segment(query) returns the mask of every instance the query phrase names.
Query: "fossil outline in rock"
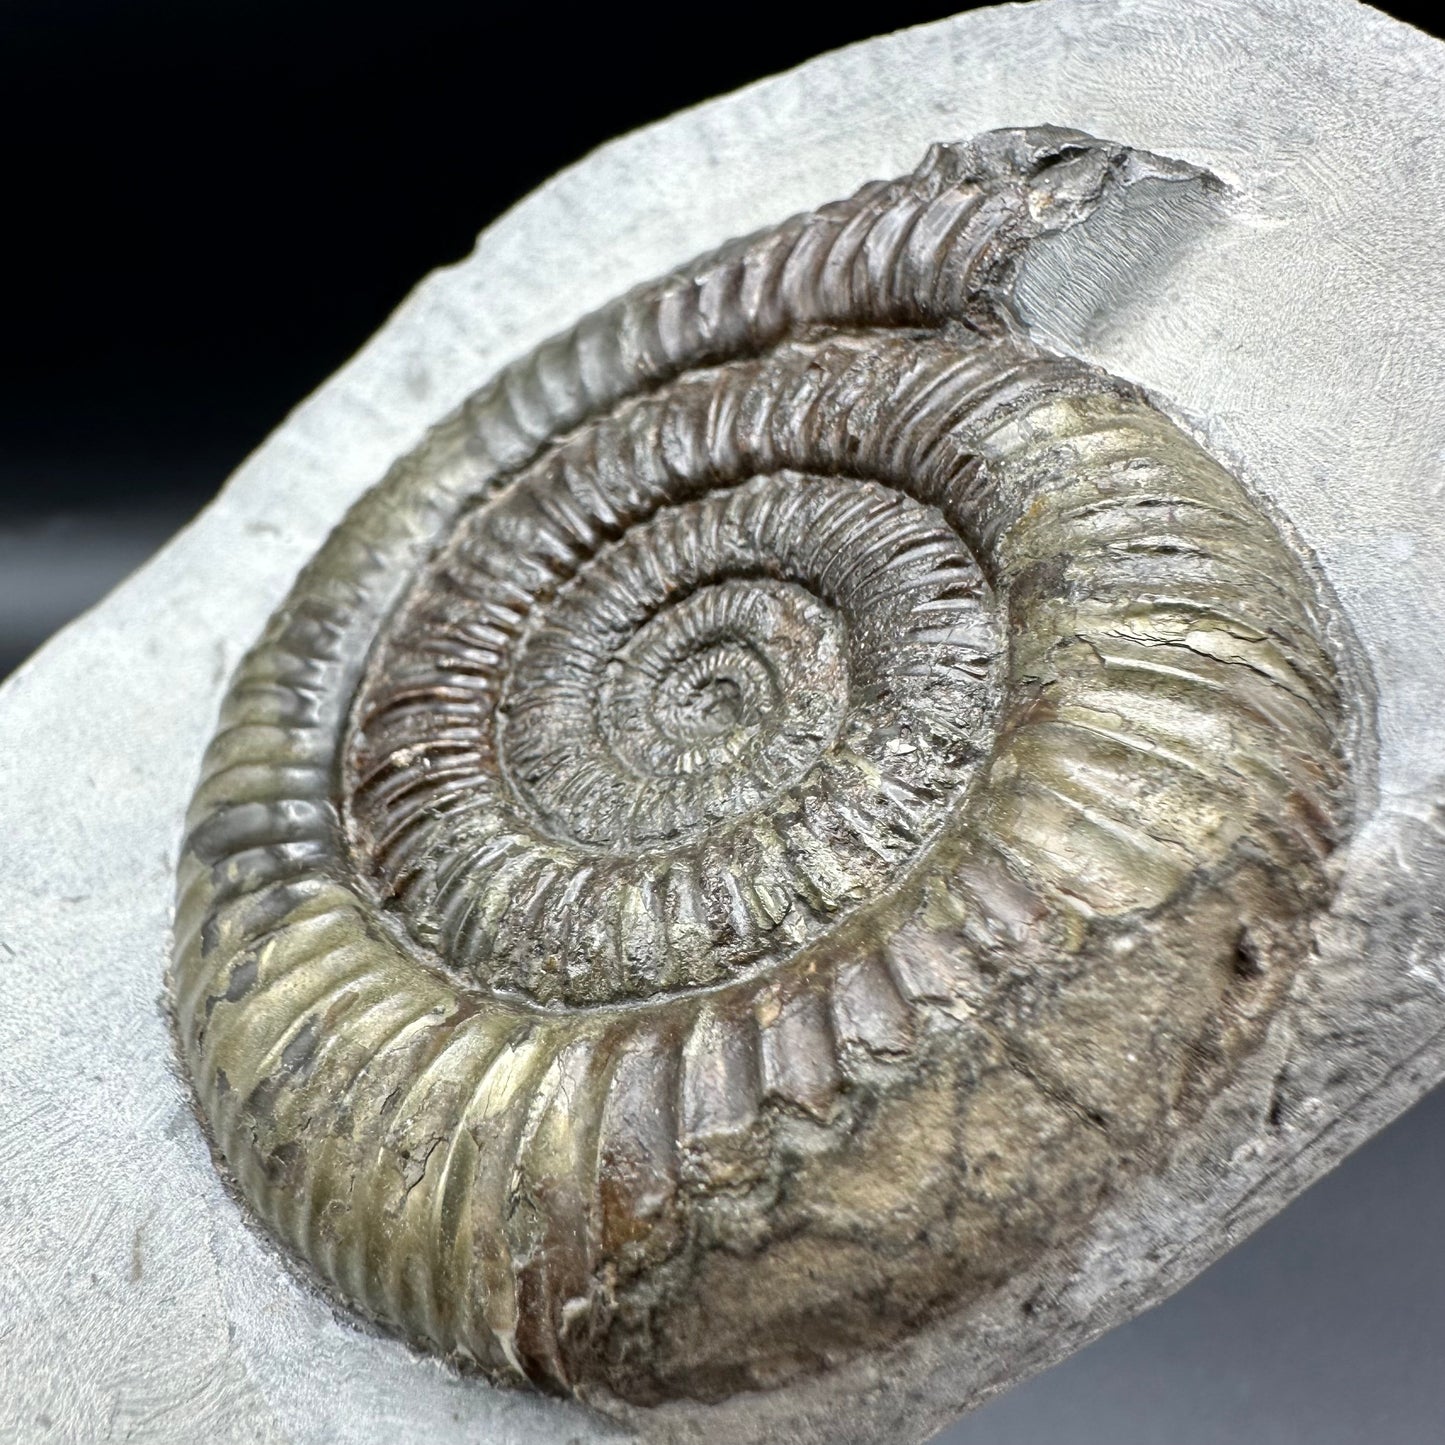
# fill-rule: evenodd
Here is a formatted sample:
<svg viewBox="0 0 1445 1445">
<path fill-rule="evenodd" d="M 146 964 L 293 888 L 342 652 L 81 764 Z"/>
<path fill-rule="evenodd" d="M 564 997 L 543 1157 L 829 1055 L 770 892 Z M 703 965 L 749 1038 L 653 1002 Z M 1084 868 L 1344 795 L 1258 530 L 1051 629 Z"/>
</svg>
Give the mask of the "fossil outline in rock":
<svg viewBox="0 0 1445 1445">
<path fill-rule="evenodd" d="M 308 567 L 235 677 L 193 806 L 181 869 L 172 996 L 181 1049 L 219 1155 L 253 1208 L 344 1300 L 420 1344 L 503 1379 L 640 1403 L 766 1387 L 896 1339 L 938 1310 L 960 1307 L 1078 1232 L 1119 1183 L 1154 1165 L 1251 1046 L 1309 949 L 1309 920 L 1328 899 L 1327 856 L 1348 823 L 1348 726 L 1323 597 L 1247 491 L 1132 386 L 1035 346 L 1011 316 L 1009 288 L 1026 247 L 1142 177 L 1190 177 L 1187 167 L 1046 128 L 933 148 L 917 172 L 736 243 L 628 295 L 502 372 L 359 501 Z"/>
</svg>

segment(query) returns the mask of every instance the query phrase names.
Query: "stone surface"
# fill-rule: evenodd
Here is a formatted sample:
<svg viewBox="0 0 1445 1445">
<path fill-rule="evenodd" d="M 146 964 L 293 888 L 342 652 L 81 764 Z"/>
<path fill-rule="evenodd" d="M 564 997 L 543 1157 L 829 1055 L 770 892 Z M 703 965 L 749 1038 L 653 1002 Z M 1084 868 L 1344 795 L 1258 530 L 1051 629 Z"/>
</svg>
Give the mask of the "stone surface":
<svg viewBox="0 0 1445 1445">
<path fill-rule="evenodd" d="M 279 1441 L 654 1438 L 918 1439 L 972 1403 L 1176 1287 L 1441 1076 L 1445 975 L 1433 902 L 1445 852 L 1437 806 L 1445 695 L 1439 496 L 1445 489 L 1444 324 L 1434 245 L 1445 204 L 1430 187 L 1445 158 L 1435 119 L 1445 72 L 1442 47 L 1354 4 L 1049 3 L 982 13 L 856 47 L 613 144 L 554 180 L 488 231 L 469 261 L 427 280 L 375 340 L 256 453 L 202 518 L 95 612 L 54 641 L 0 695 L 0 1164 L 0 1427 L 20 1438 Z M 719 241 L 910 166 L 930 141 L 1037 121 L 1072 126 L 1204 166 L 1233 188 L 1220 205 L 1172 215 L 1162 230 L 1127 209 L 1066 237 L 1024 277 L 1025 312 L 1038 335 L 1154 390 L 1292 522 L 1320 559 L 1373 675 L 1379 700 L 1376 808 L 1343 862 L 1341 895 L 1305 988 L 1172 1174 L 1122 1198 L 1094 1234 L 1081 1269 L 1044 1266 L 1017 1281 L 965 1332 L 947 1320 L 877 1364 L 701 1415 L 682 1406 L 608 1423 L 575 1407 L 488 1390 L 342 1320 L 244 1221 L 214 1175 L 175 1068 L 159 1004 L 180 819 L 227 674 L 345 505 L 498 366 L 621 290 Z"/>
</svg>

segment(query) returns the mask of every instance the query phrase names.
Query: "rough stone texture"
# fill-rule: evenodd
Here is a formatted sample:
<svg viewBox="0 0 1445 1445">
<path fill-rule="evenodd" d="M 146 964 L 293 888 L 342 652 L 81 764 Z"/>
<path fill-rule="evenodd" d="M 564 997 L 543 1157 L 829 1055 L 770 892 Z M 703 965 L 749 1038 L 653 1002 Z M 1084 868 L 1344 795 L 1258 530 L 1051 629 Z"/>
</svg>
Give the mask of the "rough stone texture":
<svg viewBox="0 0 1445 1445">
<path fill-rule="evenodd" d="M 551 183 L 489 232 L 470 261 L 427 282 L 372 344 L 259 451 L 201 521 L 7 686 L 0 708 L 0 793 L 7 821 L 0 878 L 0 1155 L 5 1228 L 0 1237 L 0 1422 L 19 1437 L 274 1440 L 660 1438 L 912 1439 L 1179 1284 L 1441 1076 L 1445 1000 L 1436 891 L 1445 860 L 1436 765 L 1445 724 L 1440 557 L 1442 306 L 1429 242 L 1441 227 L 1440 46 L 1348 4 L 1045 4 L 972 16 L 853 49 L 618 143 Z M 1169 1174 L 1118 1200 L 1078 1259 L 1043 1261 L 960 1327 L 946 1320 L 886 1358 L 774 1396 L 743 1397 L 702 1417 L 682 1405 L 608 1424 L 573 1407 L 487 1390 L 341 1320 L 245 1223 L 214 1175 L 171 1059 L 158 1001 L 181 814 L 226 676 L 303 561 L 353 498 L 500 364 L 627 286 L 717 242 L 909 166 L 930 140 L 1041 120 L 1073 126 L 1202 165 L 1234 188 L 1218 207 L 1173 212 L 1162 229 L 1131 208 L 1062 239 L 1025 277 L 1025 308 L 1037 334 L 1153 390 L 1287 516 L 1321 560 L 1379 687 L 1377 808 L 1343 859 L 1339 899 L 1293 1002 Z"/>
</svg>

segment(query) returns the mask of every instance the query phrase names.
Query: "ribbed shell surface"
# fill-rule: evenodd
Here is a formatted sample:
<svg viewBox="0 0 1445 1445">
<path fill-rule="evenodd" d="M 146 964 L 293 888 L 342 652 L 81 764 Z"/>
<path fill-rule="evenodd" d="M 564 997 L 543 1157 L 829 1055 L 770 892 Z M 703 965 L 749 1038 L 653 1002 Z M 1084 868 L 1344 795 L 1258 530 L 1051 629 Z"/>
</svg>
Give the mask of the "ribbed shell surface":
<svg viewBox="0 0 1445 1445">
<path fill-rule="evenodd" d="M 1137 388 L 1035 346 L 1010 314 L 1010 282 L 1030 242 L 1074 223 L 1156 161 L 1070 133 L 1033 130 L 934 148 L 918 171 L 729 246 L 612 304 L 501 373 L 355 505 L 305 571 L 232 682 L 192 809 L 180 875 L 172 997 L 180 1047 L 217 1151 L 251 1209 L 341 1298 L 420 1345 L 503 1379 L 640 1403 L 766 1387 L 892 1341 L 937 1310 L 962 1308 L 1046 1250 L 1065 1248 L 1114 1189 L 1152 1166 L 1253 1045 L 1309 948 L 1309 920 L 1328 897 L 1327 859 L 1347 820 L 1344 702 L 1325 605 L 1304 563 L 1241 484 Z"/>
</svg>

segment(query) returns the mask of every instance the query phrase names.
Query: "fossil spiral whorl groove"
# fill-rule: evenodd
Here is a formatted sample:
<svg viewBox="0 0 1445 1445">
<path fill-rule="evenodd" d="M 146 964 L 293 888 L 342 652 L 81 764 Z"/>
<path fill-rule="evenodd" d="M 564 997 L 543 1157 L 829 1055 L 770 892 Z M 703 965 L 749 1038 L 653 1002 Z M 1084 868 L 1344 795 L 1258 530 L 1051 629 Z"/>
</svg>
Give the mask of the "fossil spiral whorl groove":
<svg viewBox="0 0 1445 1445">
<path fill-rule="evenodd" d="M 995 638 L 980 570 L 942 512 L 895 485 L 783 469 L 807 460 L 818 406 L 798 395 L 777 456 L 747 456 L 748 439 L 708 420 L 718 399 L 744 417 L 759 399 L 793 401 L 790 368 L 815 388 L 827 369 L 877 363 L 879 345 L 780 350 L 765 362 L 697 376 L 595 425 L 519 476 L 505 496 L 465 519 L 378 650 L 361 693 L 351 763 L 359 852 L 376 862 L 381 892 L 398 898 L 420 937 L 479 982 L 535 999 L 600 1004 L 727 981 L 748 965 L 794 952 L 846 907 L 886 886 L 951 807 L 985 747 Z M 648 437 L 667 426 L 688 457 L 649 454 Z M 507 618 L 532 620 L 514 635 Z"/>
<path fill-rule="evenodd" d="M 354 507 L 301 577 L 234 679 L 193 806 L 181 869 L 172 993 L 181 1048 L 218 1151 L 251 1205 L 343 1298 L 420 1344 L 506 1379 L 640 1402 L 764 1387 L 897 1337 L 935 1310 L 962 1305 L 1078 1233 L 1108 1194 L 1159 1157 L 1254 1042 L 1307 948 L 1345 808 L 1344 709 L 1324 607 L 1303 566 L 1243 488 L 1132 386 L 1034 346 L 1010 316 L 1008 286 L 1030 241 L 1083 219 L 1112 190 L 1177 167 L 1073 134 L 1045 129 L 933 148 L 919 172 L 736 243 L 618 301 L 499 375 Z"/>
</svg>

